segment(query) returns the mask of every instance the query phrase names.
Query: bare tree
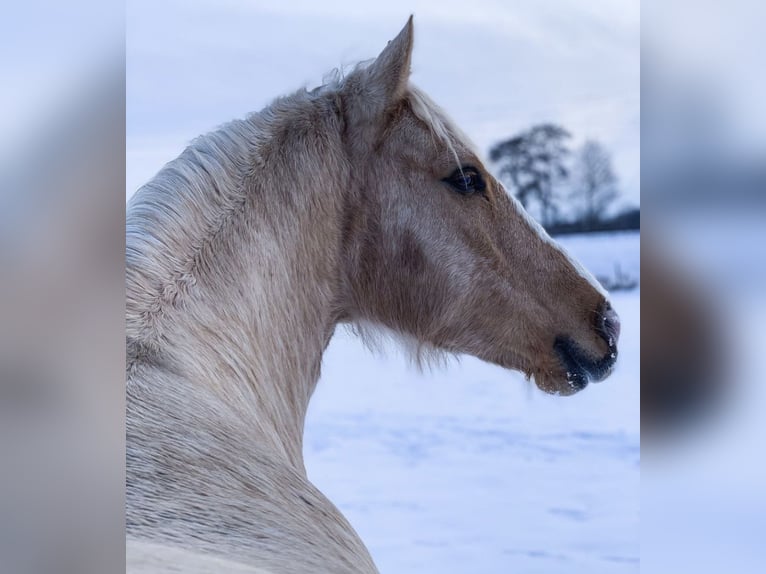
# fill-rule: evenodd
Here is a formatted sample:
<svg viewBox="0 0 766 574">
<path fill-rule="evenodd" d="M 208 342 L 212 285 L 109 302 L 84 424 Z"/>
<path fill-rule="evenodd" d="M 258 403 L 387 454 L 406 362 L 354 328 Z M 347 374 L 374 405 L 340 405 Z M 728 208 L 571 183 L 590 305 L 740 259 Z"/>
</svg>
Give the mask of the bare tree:
<svg viewBox="0 0 766 574">
<path fill-rule="evenodd" d="M 617 185 L 617 179 L 612 166 L 611 157 L 607 150 L 598 142 L 587 140 L 577 152 L 573 175 L 572 197 L 579 203 L 581 219 L 587 230 L 603 218 L 608 207 L 618 196 Z"/>
<path fill-rule="evenodd" d="M 525 208 L 529 207 L 533 200 L 539 203 L 543 225 L 548 226 L 554 223 L 557 217 L 556 193 L 557 185 L 568 177 L 566 162 L 569 152 L 566 142 L 571 136 L 564 128 L 554 124 L 541 124 L 496 145 L 490 151 L 490 159 L 500 164 L 499 174 Z"/>
</svg>

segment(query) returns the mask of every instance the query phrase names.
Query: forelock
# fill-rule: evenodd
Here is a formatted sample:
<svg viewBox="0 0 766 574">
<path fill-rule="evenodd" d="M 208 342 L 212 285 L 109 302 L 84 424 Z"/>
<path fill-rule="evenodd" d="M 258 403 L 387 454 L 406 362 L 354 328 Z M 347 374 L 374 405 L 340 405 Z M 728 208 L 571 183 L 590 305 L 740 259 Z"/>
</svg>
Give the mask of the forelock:
<svg viewBox="0 0 766 574">
<path fill-rule="evenodd" d="M 455 148 L 455 142 L 458 141 L 477 155 L 476 147 L 470 139 L 451 120 L 446 114 L 430 97 L 417 87 L 410 84 L 406 98 L 414 115 L 425 124 L 436 141 L 447 146 L 460 167 L 460 160 Z"/>
</svg>

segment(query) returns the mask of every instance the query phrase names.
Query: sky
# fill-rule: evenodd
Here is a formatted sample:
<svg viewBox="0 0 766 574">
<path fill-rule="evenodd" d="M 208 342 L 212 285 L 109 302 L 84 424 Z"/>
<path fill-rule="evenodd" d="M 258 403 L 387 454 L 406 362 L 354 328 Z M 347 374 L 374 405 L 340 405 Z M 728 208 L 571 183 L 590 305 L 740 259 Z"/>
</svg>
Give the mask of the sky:
<svg viewBox="0 0 766 574">
<path fill-rule="evenodd" d="M 128 196 L 178 154 L 192 138 L 234 118 L 262 109 L 278 95 L 321 84 L 324 74 L 337 67 L 345 68 L 374 57 L 397 34 L 411 13 L 416 17 L 412 80 L 444 108 L 485 154 L 494 143 L 540 122 L 559 122 L 573 134 L 573 147 L 588 139 L 600 140 L 611 152 L 626 204 L 640 204 L 640 13 L 638 0 L 523 1 L 475 0 L 357 2 L 347 0 L 263 2 L 236 0 L 166 1 L 130 0 L 127 11 L 127 187 Z"/>
</svg>

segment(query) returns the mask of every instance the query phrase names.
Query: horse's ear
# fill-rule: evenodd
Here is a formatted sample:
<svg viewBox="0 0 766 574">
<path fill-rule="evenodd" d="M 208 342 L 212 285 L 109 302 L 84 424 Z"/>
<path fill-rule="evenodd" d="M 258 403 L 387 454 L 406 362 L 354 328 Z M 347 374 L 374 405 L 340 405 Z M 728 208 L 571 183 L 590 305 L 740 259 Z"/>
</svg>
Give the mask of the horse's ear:
<svg viewBox="0 0 766 574">
<path fill-rule="evenodd" d="M 384 109 L 404 95 L 409 80 L 413 42 L 413 19 L 411 15 L 404 27 L 394 39 L 390 41 L 377 58 L 364 70 L 363 81 L 365 94 L 378 109 Z"/>
</svg>

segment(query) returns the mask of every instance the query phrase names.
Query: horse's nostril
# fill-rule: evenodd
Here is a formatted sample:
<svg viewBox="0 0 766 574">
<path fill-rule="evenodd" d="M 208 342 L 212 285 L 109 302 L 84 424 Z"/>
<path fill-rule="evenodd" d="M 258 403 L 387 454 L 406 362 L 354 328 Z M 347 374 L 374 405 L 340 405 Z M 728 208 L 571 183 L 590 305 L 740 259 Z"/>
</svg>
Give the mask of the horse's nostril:
<svg viewBox="0 0 766 574">
<path fill-rule="evenodd" d="M 601 321 L 600 330 L 610 347 L 616 346 L 620 335 L 621 326 L 619 317 L 610 304 L 607 303 L 603 312 Z"/>
</svg>

